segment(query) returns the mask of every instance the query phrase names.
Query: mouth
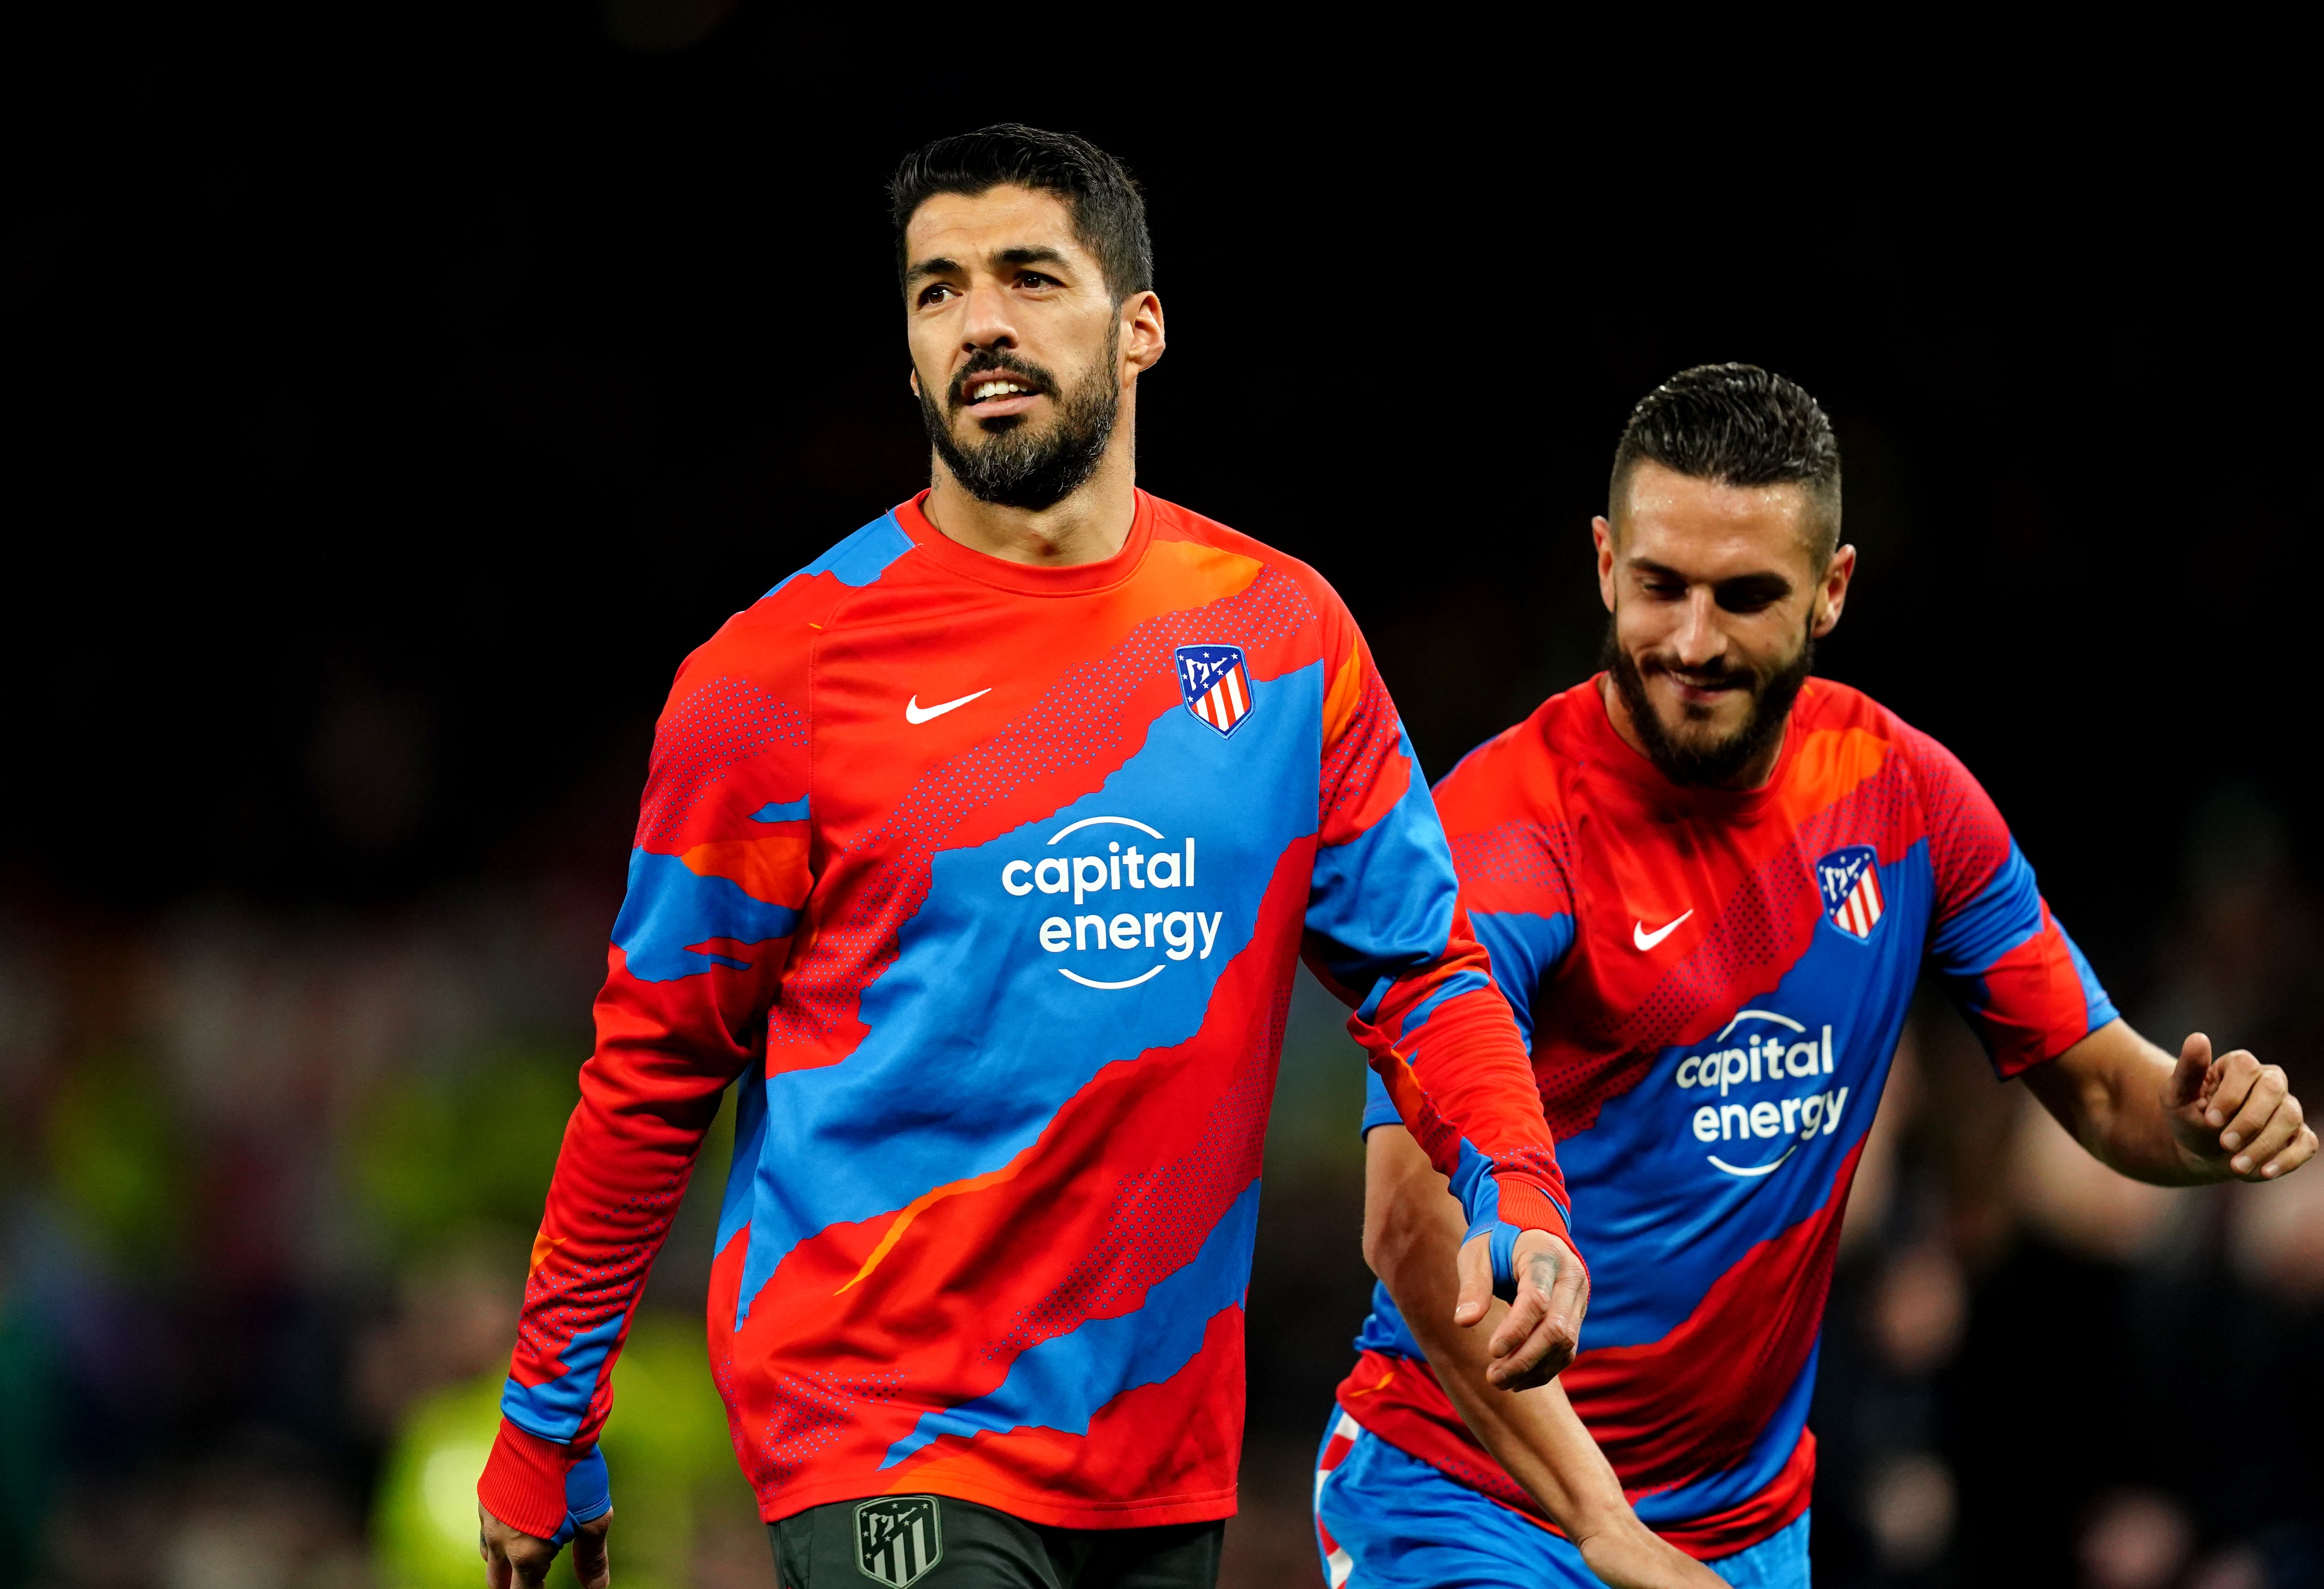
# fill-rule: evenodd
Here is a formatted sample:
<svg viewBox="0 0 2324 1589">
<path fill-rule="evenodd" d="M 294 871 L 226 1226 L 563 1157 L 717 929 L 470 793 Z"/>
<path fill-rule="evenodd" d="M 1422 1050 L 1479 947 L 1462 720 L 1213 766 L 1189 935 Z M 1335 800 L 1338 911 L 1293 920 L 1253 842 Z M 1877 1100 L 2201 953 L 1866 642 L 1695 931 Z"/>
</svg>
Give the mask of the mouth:
<svg viewBox="0 0 2324 1589">
<path fill-rule="evenodd" d="M 999 372 L 981 372 L 962 379 L 956 385 L 957 407 L 964 407 L 982 419 L 1022 414 L 1045 394 L 1039 386 L 1029 379 Z"/>
<path fill-rule="evenodd" d="M 1681 703 L 1690 707 L 1709 707 L 1741 693 L 1748 693 L 1751 681 L 1748 674 L 1736 672 L 1696 673 L 1665 666 L 1652 668 L 1653 673 L 1667 680 Z"/>
</svg>

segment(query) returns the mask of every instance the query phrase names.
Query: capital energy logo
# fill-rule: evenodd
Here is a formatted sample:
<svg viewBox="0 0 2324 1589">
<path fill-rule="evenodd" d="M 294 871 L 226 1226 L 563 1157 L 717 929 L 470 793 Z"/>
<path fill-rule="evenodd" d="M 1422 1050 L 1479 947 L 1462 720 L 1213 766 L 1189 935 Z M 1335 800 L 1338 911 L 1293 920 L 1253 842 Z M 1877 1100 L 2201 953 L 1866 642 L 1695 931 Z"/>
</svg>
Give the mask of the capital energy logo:
<svg viewBox="0 0 2324 1589">
<path fill-rule="evenodd" d="M 1058 974 L 1085 987 L 1111 992 L 1137 987 L 1162 974 L 1173 963 L 1212 956 L 1224 913 L 1169 907 L 1193 905 L 1197 877 L 1198 846 L 1193 835 L 1178 840 L 1134 818 L 1097 814 L 1072 823 L 1047 838 L 1050 848 L 1080 835 L 1079 841 L 1036 861 L 1011 860 L 1001 868 L 1001 886 L 1011 896 L 1055 896 L 1061 913 L 1068 895 L 1075 914 L 1052 914 L 1039 922 L 1035 932 L 1043 951 L 1077 960 L 1096 977 L 1061 963 Z M 1141 960 L 1153 962 L 1141 970 L 1134 969 Z M 1089 903 L 1099 908 L 1081 914 Z"/>
<path fill-rule="evenodd" d="M 1730 1176 L 1753 1179 L 1773 1172 L 1809 1139 L 1835 1133 L 1849 1097 L 1849 1088 L 1818 1085 L 1835 1070 L 1829 1024 L 1815 1033 L 1801 1023 L 1770 1010 L 1742 1010 L 1710 1042 L 1713 1046 L 1681 1059 L 1673 1079 L 1677 1088 L 1717 1095 L 1694 1109 L 1689 1125 L 1699 1143 L 1720 1145 L 1705 1156 L 1711 1166 Z M 1753 1164 L 1780 1143 L 1784 1144 L 1773 1159 Z"/>
</svg>

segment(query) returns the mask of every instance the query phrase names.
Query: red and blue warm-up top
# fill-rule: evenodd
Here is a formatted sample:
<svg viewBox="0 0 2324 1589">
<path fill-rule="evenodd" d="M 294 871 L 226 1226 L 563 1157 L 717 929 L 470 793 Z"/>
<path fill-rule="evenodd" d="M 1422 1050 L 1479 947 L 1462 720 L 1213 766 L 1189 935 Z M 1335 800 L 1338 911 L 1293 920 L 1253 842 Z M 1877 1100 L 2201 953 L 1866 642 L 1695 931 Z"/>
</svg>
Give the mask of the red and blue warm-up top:
<svg viewBox="0 0 2324 1589">
<path fill-rule="evenodd" d="M 479 1493 L 497 1517 L 546 1537 L 563 1517 L 565 1468 L 593 1447 L 610 1404 L 610 1366 L 723 1092 L 742 1083 L 711 1291 L 710 1356 L 742 1465 L 769 1520 L 824 1502 L 897 1492 L 958 1496 L 1056 1526 L 1126 1528 L 1231 1514 L 1243 1406 L 1241 1333 L 1265 1126 L 1297 956 L 1352 1006 L 1351 1027 L 1434 1159 L 1508 1223 L 1563 1234 L 1565 1194 L 1521 1041 L 1462 916 L 1450 851 L 1412 750 L 1354 621 L 1326 583 L 1296 560 L 1143 492 L 1118 556 L 1047 570 L 992 559 L 945 539 L 912 501 L 862 528 L 733 620 L 681 668 L 661 719 L 589 1058 L 536 1244 L 497 1445 Z"/>
<path fill-rule="evenodd" d="M 2033 872 L 1986 793 L 1951 753 L 1853 688 L 1811 679 L 1794 703 L 1777 767 L 1765 788 L 1743 794 L 1674 785 L 1618 736 L 1595 679 L 1562 693 L 1464 759 L 1436 788 L 1470 920 L 1521 1028 L 1576 1202 L 1574 1233 L 1593 1261 L 1594 1288 L 1580 1356 L 1561 1380 L 1646 1522 L 1704 1559 L 1742 1549 L 1788 1525 L 1808 1505 L 1815 1443 L 1805 1427 L 1824 1303 L 1851 1179 L 1923 965 L 1940 975 L 2006 1078 L 2055 1057 L 2116 1015 L 2089 968 L 2040 896 Z M 1465 1428 L 1382 1287 L 1338 1400 L 1357 1422 L 1461 1482 L 1537 1517 L 1534 1504 Z M 1375 1087 L 1366 1127 L 1397 1118 L 1386 1093 Z"/>
</svg>

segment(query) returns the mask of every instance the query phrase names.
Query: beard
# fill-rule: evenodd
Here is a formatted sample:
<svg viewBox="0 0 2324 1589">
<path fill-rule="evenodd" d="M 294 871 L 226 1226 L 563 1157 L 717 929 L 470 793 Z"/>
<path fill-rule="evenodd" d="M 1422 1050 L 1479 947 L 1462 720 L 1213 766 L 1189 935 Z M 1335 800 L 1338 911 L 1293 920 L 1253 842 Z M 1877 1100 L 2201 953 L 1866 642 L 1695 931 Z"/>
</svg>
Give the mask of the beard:
<svg viewBox="0 0 2324 1589">
<path fill-rule="evenodd" d="M 1787 661 L 1766 672 L 1745 666 L 1729 667 L 1718 675 L 1719 682 L 1735 682 L 1749 692 L 1752 705 L 1742 725 L 1721 739 L 1682 740 L 1673 736 L 1648 697 L 1644 676 L 1628 652 L 1618 644 L 1615 621 L 1609 620 L 1603 660 L 1650 760 L 1674 785 L 1725 787 L 1780 739 L 1791 709 L 1814 663 L 1813 635 L 1803 635 L 1800 649 Z"/>
<path fill-rule="evenodd" d="M 1120 395 L 1117 380 L 1119 328 L 1117 324 L 1102 357 L 1065 393 L 1052 372 L 1000 350 L 980 350 L 945 387 L 942 411 L 924 381 L 920 383 L 920 406 L 928 437 L 950 473 L 973 498 L 996 505 L 1038 511 L 1051 507 L 1084 485 L 1101 463 L 1118 417 Z M 984 438 L 964 446 L 955 439 L 951 420 L 967 406 L 962 395 L 974 376 L 1001 373 L 1057 401 L 1056 421 L 1044 433 L 1028 433 L 1023 416 L 1012 415 L 976 422 Z"/>
</svg>

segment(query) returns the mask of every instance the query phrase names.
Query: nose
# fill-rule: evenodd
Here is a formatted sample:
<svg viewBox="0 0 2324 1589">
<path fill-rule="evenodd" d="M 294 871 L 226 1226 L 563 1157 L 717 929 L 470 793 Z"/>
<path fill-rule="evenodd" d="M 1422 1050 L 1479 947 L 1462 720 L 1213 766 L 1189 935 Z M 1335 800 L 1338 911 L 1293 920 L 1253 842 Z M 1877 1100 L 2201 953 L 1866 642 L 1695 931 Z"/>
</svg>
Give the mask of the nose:
<svg viewBox="0 0 2324 1589">
<path fill-rule="evenodd" d="M 964 350 L 970 352 L 1016 345 L 1010 297 L 999 284 L 980 282 L 970 287 L 961 332 Z"/>
<path fill-rule="evenodd" d="M 1718 620 L 1718 607 L 1710 588 L 1698 585 L 1689 591 L 1683 612 L 1671 642 L 1676 661 L 1686 668 L 1705 667 L 1723 656 L 1728 639 Z"/>
</svg>

